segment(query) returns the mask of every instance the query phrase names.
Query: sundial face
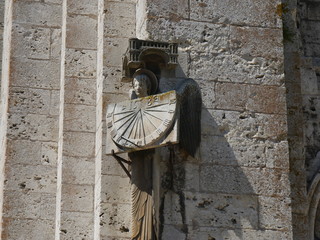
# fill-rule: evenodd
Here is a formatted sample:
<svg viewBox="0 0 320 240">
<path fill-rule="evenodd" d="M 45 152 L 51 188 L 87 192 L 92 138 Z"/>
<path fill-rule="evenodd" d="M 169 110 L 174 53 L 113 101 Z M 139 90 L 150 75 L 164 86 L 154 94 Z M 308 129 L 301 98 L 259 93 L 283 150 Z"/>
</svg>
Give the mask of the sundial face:
<svg viewBox="0 0 320 240">
<path fill-rule="evenodd" d="M 121 147 L 130 149 L 147 147 L 153 144 L 163 137 L 172 126 L 174 122 L 177 106 L 176 93 L 174 90 L 166 93 L 126 101 L 109 105 L 107 111 L 107 127 L 109 128 L 110 136 L 115 144 Z"/>
</svg>

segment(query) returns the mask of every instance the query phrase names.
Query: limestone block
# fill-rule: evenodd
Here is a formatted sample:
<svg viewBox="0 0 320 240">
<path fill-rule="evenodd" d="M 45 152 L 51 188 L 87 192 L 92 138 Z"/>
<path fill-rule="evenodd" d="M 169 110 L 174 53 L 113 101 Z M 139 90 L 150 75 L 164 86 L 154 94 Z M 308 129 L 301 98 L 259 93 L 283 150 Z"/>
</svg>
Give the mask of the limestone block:
<svg viewBox="0 0 320 240">
<path fill-rule="evenodd" d="M 320 18 L 320 3 L 318 2 L 308 2 L 308 10 L 307 8 L 308 14 L 308 19 L 313 20 L 318 20 L 319 22 Z"/>
<path fill-rule="evenodd" d="M 188 1 L 181 0 L 175 1 L 165 0 L 160 2 L 154 1 L 147 1 L 147 8 L 148 16 L 150 16 L 150 18 L 155 17 L 162 17 L 166 18 L 170 21 L 178 22 L 182 19 L 185 19 L 189 17 L 189 5 Z"/>
<path fill-rule="evenodd" d="M 28 23 L 45 26 L 56 27 L 60 27 L 62 23 L 62 5 L 51 4 L 40 2 L 15 1 L 13 8 L 13 21 L 16 23 Z"/>
<path fill-rule="evenodd" d="M 182 207 L 180 203 L 180 197 L 177 193 L 170 191 L 169 191 L 164 194 L 163 207 L 163 212 L 159 214 L 163 214 L 163 224 L 166 225 L 172 225 L 179 226 L 183 225 L 183 220 L 182 218 L 184 213 L 184 209 Z M 173 229 L 171 230 L 178 231 L 182 229 L 180 229 Z"/>
<path fill-rule="evenodd" d="M 16 59 L 15 57 L 13 66 L 14 71 L 11 71 L 10 77 L 11 77 L 13 86 L 20 86 L 40 88 L 56 89 L 60 89 L 60 65 L 61 65 L 60 61 L 32 60 Z"/>
<path fill-rule="evenodd" d="M 13 166 L 7 166 L 6 170 L 7 180 L 5 184 L 5 190 L 17 191 L 21 190 L 30 192 L 34 192 L 55 193 L 56 191 L 56 168 L 50 166 L 36 165 L 27 165 L 17 164 Z"/>
<path fill-rule="evenodd" d="M 301 84 L 301 93 L 304 94 L 318 94 L 318 80 L 316 74 L 316 73 L 313 69 L 309 69 L 305 68 L 302 67 L 300 70 L 302 83 Z"/>
<path fill-rule="evenodd" d="M 213 164 L 235 166 L 261 167 L 263 167 L 266 165 L 265 149 L 265 143 L 261 142 L 254 141 L 242 138 L 238 138 L 231 141 L 231 140 L 219 136 L 203 135 L 200 147 L 201 155 L 201 159 L 203 163 L 208 163 Z"/>
<path fill-rule="evenodd" d="M 288 173 L 281 170 L 274 169 L 254 168 L 223 166 L 216 166 L 204 165 L 200 167 L 200 189 L 209 192 L 233 193 L 236 194 L 262 194 L 268 196 L 288 196 L 290 193 Z"/>
<path fill-rule="evenodd" d="M 61 240 L 70 240 L 93 239 L 93 214 L 91 213 L 79 212 L 66 212 L 64 210 L 61 214 L 61 218 L 60 237 Z"/>
<path fill-rule="evenodd" d="M 277 197 L 275 196 L 289 196 L 291 192 L 289 178 L 287 170 L 277 169 L 270 169 L 266 168 L 258 169 L 243 168 L 243 172 L 250 183 L 254 192 L 260 195 Z"/>
<path fill-rule="evenodd" d="M 37 141 L 19 140 L 10 140 L 7 142 L 8 150 L 7 155 L 10 160 L 10 163 L 15 164 L 41 165 L 47 165 L 55 167 L 57 160 L 57 143 L 53 142 L 41 142 Z"/>
<path fill-rule="evenodd" d="M 187 224 L 194 229 L 205 226 L 210 227 L 216 227 L 237 228 L 252 228 L 254 229 L 258 227 L 258 211 L 259 209 L 257 196 L 253 195 L 236 195 L 214 194 L 191 193 L 189 192 L 185 194 L 186 218 Z"/>
<path fill-rule="evenodd" d="M 186 239 L 186 233 L 182 232 L 178 227 L 170 225 L 164 224 L 163 226 L 162 239 L 170 239 L 181 240 Z"/>
<path fill-rule="evenodd" d="M 83 185 L 67 184 L 63 184 L 62 187 L 62 202 L 61 207 L 62 211 L 83 212 L 89 212 L 93 211 L 93 185 Z"/>
<path fill-rule="evenodd" d="M 263 86 L 245 85 L 225 83 L 218 83 L 216 86 L 216 99 L 220 99 L 217 103 L 217 108 L 223 109 L 236 110 L 242 111 L 245 110 L 262 113 L 267 113 L 286 114 L 286 101 L 285 88 L 281 87 L 269 86 Z"/>
<path fill-rule="evenodd" d="M 104 65 L 117 67 L 122 66 L 122 57 L 125 53 L 128 47 L 128 38 L 112 38 L 106 37 L 105 39 L 104 46 L 104 50 L 107 54 L 104 55 Z"/>
<path fill-rule="evenodd" d="M 54 219 L 55 215 L 55 196 L 50 194 L 39 193 L 27 191 L 5 191 L 4 198 L 4 217 L 15 219 L 44 219 L 42 220 L 49 219 Z"/>
<path fill-rule="evenodd" d="M 23 26 L 20 24 L 14 24 L 12 30 L 12 43 L 15 47 L 12 50 L 12 56 L 15 57 L 20 58 L 45 59 L 50 59 L 50 29 L 48 28 L 33 27 Z"/>
<path fill-rule="evenodd" d="M 50 53 L 50 57 L 51 59 L 55 59 L 60 60 L 61 52 L 61 46 L 62 42 L 61 35 L 61 29 L 51 29 L 51 40 Z"/>
<path fill-rule="evenodd" d="M 97 17 L 93 15 L 88 16 L 78 15 L 68 15 L 67 20 L 67 29 L 66 46 L 67 48 L 71 48 L 96 49 L 97 47 Z"/>
<path fill-rule="evenodd" d="M 58 90 L 52 90 L 50 93 L 50 106 L 49 115 L 55 116 L 59 115 L 60 109 L 61 108 L 60 103 L 60 91 Z"/>
<path fill-rule="evenodd" d="M 320 96 L 304 96 L 302 99 L 302 103 L 304 116 L 305 120 L 314 121 L 318 121 L 320 116 L 318 113 L 320 110 Z"/>
<path fill-rule="evenodd" d="M 119 164 L 113 157 L 103 154 L 102 158 L 102 174 L 107 175 L 115 175 L 123 178 L 127 176 Z M 125 153 L 123 154 L 119 154 L 119 156 L 125 159 L 127 159 L 127 154 Z M 106 152 L 105 149 L 101 149 L 104 154 Z"/>
<path fill-rule="evenodd" d="M 105 10 L 106 8 L 104 31 L 105 35 L 109 37 L 123 37 L 130 38 L 136 37 L 135 35 L 136 31 L 135 26 L 136 8 L 135 3 L 121 2 L 114 2 L 108 1 L 105 5 Z"/>
<path fill-rule="evenodd" d="M 45 114 L 49 114 L 51 108 L 56 108 L 56 105 L 51 105 L 51 91 L 46 89 L 23 88 L 21 87 L 11 87 L 9 95 L 9 104 L 10 112 L 17 113 L 24 113 Z"/>
<path fill-rule="evenodd" d="M 288 142 L 286 141 L 282 141 L 278 143 L 276 143 L 268 144 L 266 148 L 266 167 L 271 168 L 278 168 L 289 169 L 289 151 Z"/>
<path fill-rule="evenodd" d="M 64 157 L 63 162 L 63 166 L 62 176 L 63 182 L 68 184 L 89 185 L 93 185 L 94 183 L 94 176 L 95 166 L 94 159 L 90 158 L 68 157 Z"/>
<path fill-rule="evenodd" d="M 102 183 L 101 196 L 101 201 L 103 202 L 116 203 L 125 203 L 129 204 L 131 201 L 131 192 L 130 188 L 131 188 L 130 180 L 127 176 L 123 177 L 124 176 L 108 175 L 102 175 L 101 179 L 103 184 Z"/>
<path fill-rule="evenodd" d="M 97 15 L 98 7 L 98 1 L 79 0 L 68 0 L 67 5 L 67 9 L 68 13 L 77 14 L 88 14 Z"/>
<path fill-rule="evenodd" d="M 81 157 L 94 157 L 95 141 L 95 135 L 94 133 L 82 132 L 65 132 L 64 135 L 64 147 L 63 152 L 64 156 Z"/>
<path fill-rule="evenodd" d="M 96 93 L 95 89 L 96 85 L 93 83 L 95 83 L 95 79 L 75 78 L 66 78 L 65 83 L 65 92 L 68 92 L 65 96 L 65 103 L 76 104 L 82 104 L 94 106 L 96 102 Z"/>
<path fill-rule="evenodd" d="M 232 138 L 244 138 L 244 140 L 249 139 L 255 139 L 256 141 L 265 140 L 277 140 L 277 141 L 285 139 L 286 137 L 287 128 L 286 115 L 254 113 L 246 112 L 229 111 L 219 110 L 214 110 L 208 109 L 206 114 L 202 114 L 208 119 L 204 121 L 205 123 L 202 130 L 203 134 L 208 135 L 212 134 L 214 135 L 225 136 L 228 140 L 232 140 Z M 211 126 L 209 125 L 211 121 Z"/>
<path fill-rule="evenodd" d="M 320 52 L 320 44 L 316 43 L 309 43 L 305 46 L 304 50 L 305 48 L 305 55 L 311 57 L 315 57 L 319 56 Z"/>
<path fill-rule="evenodd" d="M 281 29 L 258 28 L 256 27 L 246 27 L 230 26 L 230 42 L 231 52 L 246 59 L 252 60 L 255 57 L 262 57 L 268 59 L 283 59 L 283 34 Z"/>
<path fill-rule="evenodd" d="M 96 76 L 96 51 L 92 50 L 82 50 L 70 49 L 66 49 L 66 73 L 65 71 L 66 76 L 71 77 L 83 77 L 87 78 L 90 77 L 95 78 Z"/>
<path fill-rule="evenodd" d="M 251 58 L 245 58 L 232 54 L 222 53 L 217 55 L 217 54 L 209 52 L 190 52 L 190 77 L 195 79 L 216 80 L 227 82 L 234 82 L 255 84 L 274 85 L 278 85 L 283 82 L 284 75 L 283 74 L 283 64 L 281 60 L 275 59 L 267 59 L 259 57 Z"/>
<path fill-rule="evenodd" d="M 109 239 L 112 237 L 115 239 L 125 238 L 126 237 L 130 237 L 130 217 L 128 217 L 131 213 L 131 204 L 103 203 L 101 205 L 101 216 L 100 220 L 101 232 L 101 238 L 104 239 Z"/>
<path fill-rule="evenodd" d="M 277 15 L 277 6 L 281 3 L 277 0 L 268 1 L 258 0 L 260 1 L 252 0 L 247 0 L 239 2 L 231 1 L 213 1 L 205 0 L 201 1 L 191 0 L 190 3 L 190 19 L 197 21 L 204 21 L 220 23 L 229 23 L 237 25 L 257 26 L 266 27 L 281 27 L 281 19 L 279 15 Z"/>
<path fill-rule="evenodd" d="M 244 173 L 242 168 L 239 167 L 221 166 L 202 165 L 200 168 L 200 190 L 208 193 L 212 192 L 240 194 L 254 194 L 256 193 L 253 187 L 245 173 Z M 261 179 L 257 178 L 258 179 L 261 181 Z"/>
<path fill-rule="evenodd" d="M 202 102 L 206 104 L 206 106 L 215 106 L 217 100 L 215 94 L 215 84 L 213 81 L 209 81 L 201 80 L 202 81 L 198 81 L 199 86 L 201 90 L 202 100 Z"/>
<path fill-rule="evenodd" d="M 57 117 L 53 117 L 45 115 L 31 114 L 10 113 L 8 119 L 8 134 L 9 138 L 14 139 L 26 139 L 44 141 L 56 141 L 58 137 L 58 121 Z"/>
<path fill-rule="evenodd" d="M 185 163 L 184 167 L 183 167 L 185 171 L 185 175 L 184 184 L 185 184 L 184 189 L 187 191 L 199 191 L 199 169 L 199 164 Z"/>
<path fill-rule="evenodd" d="M 266 197 L 263 196 L 259 197 L 259 218 L 260 222 L 259 223 L 261 228 L 267 229 L 284 230 L 290 230 L 291 226 L 291 217 L 290 198 L 286 197 L 280 198 L 270 197 Z"/>
<path fill-rule="evenodd" d="M 226 52 L 230 54 L 228 51 L 229 45 L 230 32 L 230 28 L 225 25 L 197 22 L 186 20 L 179 21 L 177 22 L 173 21 L 169 21 L 163 18 L 151 18 L 148 23 L 147 30 L 152 33 L 152 39 L 159 41 L 171 41 L 180 43 L 182 45 L 179 47 L 185 47 L 185 51 L 189 51 L 200 52 L 206 54 L 208 62 L 212 57 Z"/>
<path fill-rule="evenodd" d="M 8 227 L 4 229 L 3 238 L 8 239 L 12 239 L 35 240 L 55 240 L 55 231 L 54 227 L 55 227 L 54 221 L 50 220 L 38 219 L 24 219 L 8 218 L 4 218 L 4 225 Z"/>
<path fill-rule="evenodd" d="M 305 46 L 306 45 L 309 45 L 309 43 L 315 43 L 313 44 L 319 43 L 320 39 L 319 33 L 320 31 L 320 23 L 319 21 L 315 21 L 305 20 L 303 21 L 301 21 L 301 33 L 303 37 L 303 38 L 306 42 Z"/>
<path fill-rule="evenodd" d="M 104 92 L 111 93 L 117 93 L 115 92 L 124 93 L 129 93 L 129 91 L 132 87 L 132 83 L 130 82 L 126 83 L 121 81 L 122 75 L 122 70 L 120 66 L 116 67 L 112 67 L 110 66 L 105 68 L 103 74 L 104 78 L 103 85 Z"/>
<path fill-rule="evenodd" d="M 64 107 L 64 127 L 66 131 L 74 131 L 91 132 L 95 132 L 96 116 L 96 108 L 93 106 L 82 105 L 70 104 L 65 104 Z"/>
<path fill-rule="evenodd" d="M 214 239 L 219 240 L 236 240 L 253 239 L 257 240 L 276 239 L 292 239 L 292 235 L 288 232 L 269 230 L 263 230 L 241 229 L 218 228 L 207 227 L 201 227 L 198 229 L 190 229 L 188 235 L 190 239 L 206 239 L 210 240 Z"/>
</svg>

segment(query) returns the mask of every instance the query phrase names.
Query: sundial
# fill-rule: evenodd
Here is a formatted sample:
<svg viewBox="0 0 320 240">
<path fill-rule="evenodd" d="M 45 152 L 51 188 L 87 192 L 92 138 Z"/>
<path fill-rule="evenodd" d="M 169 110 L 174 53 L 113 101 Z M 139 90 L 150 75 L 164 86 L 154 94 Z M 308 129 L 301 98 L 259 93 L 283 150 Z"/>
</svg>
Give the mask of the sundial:
<svg viewBox="0 0 320 240">
<path fill-rule="evenodd" d="M 116 153 L 133 151 L 163 146 L 169 143 L 178 143 L 178 117 L 177 96 L 175 91 L 171 91 L 164 93 L 125 101 L 108 105 L 107 112 L 107 154 L 111 154 L 112 150 Z"/>
</svg>

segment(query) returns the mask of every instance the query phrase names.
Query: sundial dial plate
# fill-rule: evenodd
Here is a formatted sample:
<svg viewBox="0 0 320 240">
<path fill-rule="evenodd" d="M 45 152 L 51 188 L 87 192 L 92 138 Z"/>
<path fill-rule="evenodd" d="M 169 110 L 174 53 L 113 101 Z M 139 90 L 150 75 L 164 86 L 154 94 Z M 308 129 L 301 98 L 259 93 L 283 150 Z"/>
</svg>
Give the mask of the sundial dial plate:
<svg viewBox="0 0 320 240">
<path fill-rule="evenodd" d="M 108 105 L 107 112 L 107 154 L 110 154 L 113 149 L 116 152 L 126 152 L 162 146 L 170 142 L 176 144 L 178 140 L 177 115 L 177 98 L 175 90 L 161 94 L 153 95 L 142 98 L 115 103 Z"/>
</svg>

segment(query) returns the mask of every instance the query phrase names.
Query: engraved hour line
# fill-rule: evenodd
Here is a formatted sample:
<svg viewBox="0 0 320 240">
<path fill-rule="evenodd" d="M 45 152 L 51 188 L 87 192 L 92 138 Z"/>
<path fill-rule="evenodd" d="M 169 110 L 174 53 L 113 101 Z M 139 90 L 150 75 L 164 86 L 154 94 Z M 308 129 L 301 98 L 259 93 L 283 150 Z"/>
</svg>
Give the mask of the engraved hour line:
<svg viewBox="0 0 320 240">
<path fill-rule="evenodd" d="M 125 122 L 119 127 L 116 129 L 119 130 L 127 123 L 131 120 L 133 120 L 131 119 L 135 117 L 135 115 L 132 116 Z"/>
<path fill-rule="evenodd" d="M 126 137 L 130 138 L 131 135 L 135 125 L 135 123 L 137 120 L 137 114 L 136 113 L 134 120 L 131 122 L 130 127 L 131 125 L 131 130 L 129 132 L 128 136 Z"/>
<path fill-rule="evenodd" d="M 135 111 L 133 110 L 129 110 L 127 111 L 115 113 L 112 115 L 118 115 L 127 113 L 131 112 L 130 113 Z"/>
<path fill-rule="evenodd" d="M 138 120 L 139 120 L 138 115 L 137 113 L 137 119 L 136 126 L 135 130 L 134 139 L 138 139 L 136 138 L 137 134 L 139 125 Z"/>
<path fill-rule="evenodd" d="M 152 114 L 145 111 L 145 113 L 155 118 L 157 118 L 157 119 L 162 121 L 162 119 L 153 115 Z"/>
<path fill-rule="evenodd" d="M 115 123 L 124 119 L 128 117 L 129 117 L 135 113 L 133 112 L 125 116 L 120 118 L 113 122 Z"/>
<path fill-rule="evenodd" d="M 122 138 L 128 142 L 129 142 L 138 147 L 141 147 L 128 139 L 122 136 L 120 137 Z"/>
<path fill-rule="evenodd" d="M 152 122 L 151 124 L 153 125 L 147 124 L 144 126 L 146 131 L 149 133 L 151 133 L 155 129 L 157 128 Z M 150 122 L 150 119 L 148 119 L 148 116 L 142 111 L 144 122 L 147 123 L 147 121 Z"/>
<path fill-rule="evenodd" d="M 149 119 L 149 121 L 153 126 L 156 130 L 157 129 L 157 125 L 156 127 L 155 125 L 149 118 L 145 113 L 145 117 L 148 121 Z"/>
<path fill-rule="evenodd" d="M 144 139 L 144 143 L 146 146 L 146 140 L 145 137 L 146 139 L 144 126 L 143 122 L 142 111 L 140 111 L 141 119 L 141 126 L 143 131 Z"/>
<path fill-rule="evenodd" d="M 130 127 L 131 125 L 132 127 L 132 123 L 137 119 L 137 114 L 135 114 L 133 118 L 129 124 L 128 124 L 127 128 L 123 131 L 122 136 L 125 134 Z"/>
</svg>

